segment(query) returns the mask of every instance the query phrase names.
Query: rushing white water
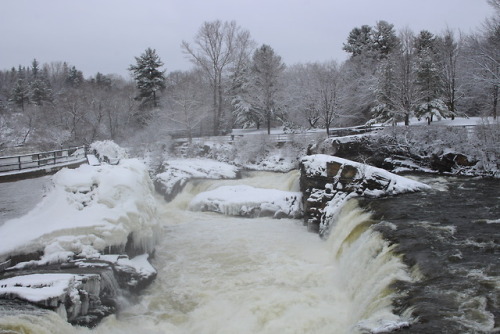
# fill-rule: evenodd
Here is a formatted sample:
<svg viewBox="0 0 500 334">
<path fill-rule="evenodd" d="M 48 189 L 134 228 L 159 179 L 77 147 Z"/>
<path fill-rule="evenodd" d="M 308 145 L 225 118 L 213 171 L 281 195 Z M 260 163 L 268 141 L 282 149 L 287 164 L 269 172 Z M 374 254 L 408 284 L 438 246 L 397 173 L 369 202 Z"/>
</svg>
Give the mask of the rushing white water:
<svg viewBox="0 0 500 334">
<path fill-rule="evenodd" d="M 333 228 L 329 240 L 323 241 L 316 234 L 308 233 L 300 220 L 260 218 L 234 218 L 211 213 L 185 211 L 190 199 L 198 193 L 223 185 L 245 183 L 253 186 L 296 191 L 298 174 L 259 173 L 243 180 L 223 181 L 199 181 L 190 183 L 174 201 L 163 206 L 164 233 L 153 263 L 158 271 L 158 277 L 136 304 L 125 309 L 117 316 L 108 317 L 96 329 L 74 328 L 74 332 L 83 333 L 279 333 L 363 333 L 394 329 L 403 325 L 409 320 L 393 314 L 391 306 L 392 293 L 388 287 L 394 280 L 409 280 L 403 264 L 380 235 L 370 229 L 369 215 L 358 208 L 355 200 L 347 204 Z M 68 326 L 61 326 L 61 332 L 68 333 Z"/>
</svg>

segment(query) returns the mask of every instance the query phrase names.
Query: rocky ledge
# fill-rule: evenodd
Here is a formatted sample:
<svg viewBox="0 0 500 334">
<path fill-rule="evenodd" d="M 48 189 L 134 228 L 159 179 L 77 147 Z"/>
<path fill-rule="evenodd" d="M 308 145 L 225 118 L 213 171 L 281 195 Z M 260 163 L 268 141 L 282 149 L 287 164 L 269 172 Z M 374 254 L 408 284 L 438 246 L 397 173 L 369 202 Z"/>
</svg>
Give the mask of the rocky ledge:
<svg viewBox="0 0 500 334">
<path fill-rule="evenodd" d="M 300 163 L 301 176 L 300 181 L 300 188 L 303 195 L 303 203 L 305 223 L 310 231 L 319 232 L 322 237 L 329 231 L 329 226 L 334 222 L 339 210 L 347 200 L 356 197 L 379 197 L 417 191 L 428 188 L 425 184 L 391 173 L 383 169 L 329 155 L 318 154 L 304 157 Z"/>
<path fill-rule="evenodd" d="M 99 255 L 91 258 L 75 258 L 62 263 L 41 266 L 22 263 L 8 268 L 0 274 L 0 309 L 6 308 L 11 310 L 14 306 L 19 310 L 27 311 L 32 307 L 55 311 L 71 324 L 92 327 L 96 325 L 102 318 L 117 311 L 122 300 L 131 298 L 145 288 L 156 278 L 157 272 L 148 261 L 149 254 L 138 255 L 130 259 L 126 254 Z"/>
</svg>

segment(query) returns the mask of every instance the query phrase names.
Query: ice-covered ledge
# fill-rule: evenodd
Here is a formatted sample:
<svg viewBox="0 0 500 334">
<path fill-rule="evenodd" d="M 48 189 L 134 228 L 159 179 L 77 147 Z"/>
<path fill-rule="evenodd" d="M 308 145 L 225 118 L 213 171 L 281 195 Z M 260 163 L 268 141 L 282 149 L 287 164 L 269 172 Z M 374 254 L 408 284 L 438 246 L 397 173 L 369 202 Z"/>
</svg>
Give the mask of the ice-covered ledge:
<svg viewBox="0 0 500 334">
<path fill-rule="evenodd" d="M 153 254 L 160 232 L 154 188 L 146 166 L 141 161 L 134 159 L 121 159 L 117 165 L 103 164 L 96 166 L 85 165 L 73 170 L 63 169 L 53 176 L 53 186 L 40 203 L 25 216 L 7 221 L 0 229 L 2 240 L 0 244 L 0 305 L 11 300 L 55 311 L 71 323 L 92 326 L 104 316 L 114 311 L 120 296 L 140 291 L 156 278 L 156 270 L 148 263 L 148 257 Z"/>
<path fill-rule="evenodd" d="M 418 191 L 429 188 L 427 185 L 389 172 L 385 170 L 334 156 L 318 154 L 307 156 L 301 159 L 300 166 L 301 172 L 300 185 L 303 196 L 303 201 L 305 221 L 310 231 L 317 231 L 322 235 L 327 231 L 330 223 L 338 213 L 341 206 L 347 200 L 358 196 L 371 197 L 380 197 Z"/>
</svg>

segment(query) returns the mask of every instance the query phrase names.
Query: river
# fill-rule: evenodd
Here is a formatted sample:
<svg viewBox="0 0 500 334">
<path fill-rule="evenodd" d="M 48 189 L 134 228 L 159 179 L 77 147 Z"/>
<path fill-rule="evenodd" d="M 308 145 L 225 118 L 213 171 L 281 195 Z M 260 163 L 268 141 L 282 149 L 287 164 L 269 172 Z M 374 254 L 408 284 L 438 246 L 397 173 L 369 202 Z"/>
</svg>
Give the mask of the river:
<svg viewBox="0 0 500 334">
<path fill-rule="evenodd" d="M 158 245 L 153 264 L 158 270 L 157 280 L 135 301 L 124 301 L 119 315 L 107 318 L 94 329 L 72 327 L 50 312 L 6 314 L 0 321 L 0 333 L 335 333 L 380 333 L 400 328 L 406 333 L 487 333 L 498 327 L 499 279 L 499 207 L 500 181 L 429 177 L 419 179 L 433 186 L 433 190 L 386 199 L 351 201 L 345 206 L 328 239 L 323 241 L 315 234 L 307 232 L 301 221 L 292 219 L 246 218 L 229 217 L 213 213 L 186 211 L 187 205 L 196 194 L 222 185 L 243 184 L 259 187 L 298 191 L 298 173 L 251 173 L 241 180 L 209 181 L 191 181 L 171 203 L 160 203 L 163 228 L 162 242 Z"/>
</svg>

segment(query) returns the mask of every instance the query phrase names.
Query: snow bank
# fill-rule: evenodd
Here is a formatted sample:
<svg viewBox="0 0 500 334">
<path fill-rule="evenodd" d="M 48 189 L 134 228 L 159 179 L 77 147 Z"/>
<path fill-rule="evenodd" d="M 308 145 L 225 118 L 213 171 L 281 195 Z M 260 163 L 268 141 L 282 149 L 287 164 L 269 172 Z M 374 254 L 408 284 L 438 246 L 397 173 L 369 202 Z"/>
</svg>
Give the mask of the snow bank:
<svg viewBox="0 0 500 334">
<path fill-rule="evenodd" d="M 236 178 L 238 175 L 238 168 L 232 165 L 226 163 L 208 159 L 196 159 L 181 159 L 169 160 L 163 164 L 164 172 L 163 172 L 156 175 L 155 182 L 160 191 L 165 194 L 166 200 L 176 193 L 175 192 L 183 187 L 187 181 L 194 178 L 209 179 L 227 179 Z"/>
<path fill-rule="evenodd" d="M 36 303 L 50 299 L 55 299 L 55 307 L 59 301 L 64 302 L 64 297 L 67 291 L 75 285 L 75 279 L 79 277 L 81 281 L 82 276 L 80 276 L 69 274 L 31 274 L 33 275 L 18 276 L 0 280 L 0 296 L 4 296 L 8 295 L 15 296 L 21 299 L 31 301 Z"/>
<path fill-rule="evenodd" d="M 102 161 L 114 164 L 118 163 L 122 159 L 128 158 L 128 154 L 125 149 L 124 149 L 112 141 L 110 140 L 105 140 L 103 141 L 99 141 L 93 142 L 90 146 L 90 150 Z"/>
<path fill-rule="evenodd" d="M 7 221 L 0 229 L 2 240 L 0 244 L 0 260 L 5 259 L 12 255 L 43 251 L 44 255 L 37 264 L 43 264 L 63 261 L 74 255 L 93 257 L 109 246 L 126 246 L 128 235 L 133 234 L 134 247 L 149 252 L 154 246 L 158 223 L 153 186 L 146 167 L 143 163 L 135 159 L 121 160 L 120 165 L 110 165 L 94 166 L 84 165 L 76 169 L 63 169 L 53 176 L 53 188 L 39 204 L 25 216 Z"/>
<path fill-rule="evenodd" d="M 302 215 L 302 207 L 301 202 L 302 194 L 299 192 L 293 192 L 270 189 L 257 188 L 244 185 L 236 186 L 223 186 L 213 190 L 200 193 L 192 199 L 189 205 L 189 209 L 195 211 L 211 211 L 221 213 L 228 215 L 243 216 L 273 216 L 276 218 L 288 217 L 297 218 Z"/>
</svg>

